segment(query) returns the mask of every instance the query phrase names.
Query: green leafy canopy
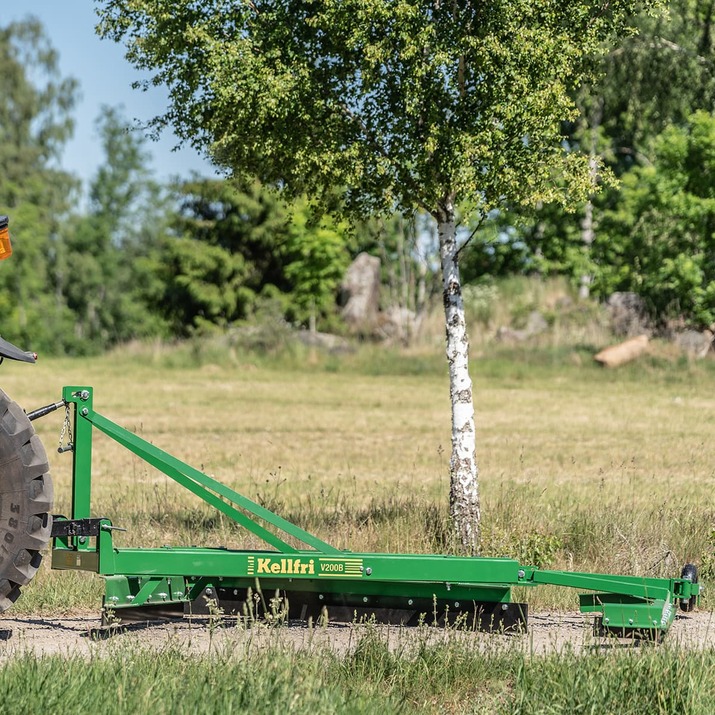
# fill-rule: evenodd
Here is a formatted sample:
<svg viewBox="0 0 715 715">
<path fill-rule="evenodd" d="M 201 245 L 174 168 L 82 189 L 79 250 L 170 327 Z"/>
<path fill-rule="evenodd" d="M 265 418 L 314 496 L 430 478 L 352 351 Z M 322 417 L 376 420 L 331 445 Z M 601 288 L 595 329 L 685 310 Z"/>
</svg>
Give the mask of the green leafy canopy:
<svg viewBox="0 0 715 715">
<path fill-rule="evenodd" d="M 715 320 L 715 118 L 708 112 L 699 111 L 693 114 L 684 126 L 668 126 L 654 141 L 654 163 L 644 167 L 636 167 L 624 175 L 621 189 L 613 206 L 602 214 L 602 230 L 593 245 L 594 289 L 603 296 L 615 290 L 634 290 L 644 298 L 653 315 L 662 323 L 678 318 L 696 327 L 711 326 Z"/>
<path fill-rule="evenodd" d="M 73 126 L 71 115 L 77 96 L 77 82 L 61 77 L 57 56 L 37 19 L 29 18 L 0 28 L 0 212 L 11 216 L 10 228 L 14 249 L 13 259 L 4 263 L 0 272 L 0 332 L 7 339 L 40 351 L 56 343 L 68 325 L 70 317 L 52 293 L 61 223 L 69 210 L 77 184 L 74 178 L 58 166 L 64 145 L 71 135 Z"/>
<path fill-rule="evenodd" d="M 571 201 L 593 189 L 587 159 L 563 149 L 558 121 L 573 117 L 575 109 L 569 93 L 591 72 L 592 60 L 612 34 L 624 30 L 629 16 L 638 8 L 655 9 L 659 1 L 602 0 L 598 2 L 547 0 L 498 0 L 488 3 L 403 0 L 330 0 L 267 2 L 216 0 L 107 0 L 99 3 L 99 34 L 126 43 L 128 60 L 154 73 L 151 81 L 169 88 L 170 105 L 165 115 L 154 119 L 156 129 L 171 123 L 180 136 L 238 175 L 253 175 L 296 196 L 304 193 L 320 199 L 330 187 L 347 187 L 346 208 L 355 215 L 420 208 L 439 218 L 448 204 L 459 203 L 483 211 L 502 202 Z"/>
</svg>

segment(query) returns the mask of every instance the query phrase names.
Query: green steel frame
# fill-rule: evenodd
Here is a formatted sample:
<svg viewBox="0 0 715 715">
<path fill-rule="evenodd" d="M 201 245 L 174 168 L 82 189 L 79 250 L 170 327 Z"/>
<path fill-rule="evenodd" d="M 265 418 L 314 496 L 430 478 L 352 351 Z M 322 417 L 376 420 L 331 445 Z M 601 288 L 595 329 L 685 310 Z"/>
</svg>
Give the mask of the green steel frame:
<svg viewBox="0 0 715 715">
<path fill-rule="evenodd" d="M 676 601 L 693 606 L 701 587 L 689 578 L 650 578 L 542 570 L 510 559 L 412 554 L 354 553 L 336 548 L 144 440 L 93 410 L 93 388 L 75 385 L 63 389 L 63 402 L 74 410 L 72 509 L 71 517 L 55 517 L 52 568 L 89 570 L 105 578 L 104 612 L 114 620 L 134 620 L 205 609 L 216 603 L 238 612 L 253 613 L 256 603 L 263 612 L 279 611 L 288 617 L 324 616 L 341 619 L 373 614 L 389 622 L 452 621 L 460 617 L 466 625 L 483 629 L 520 628 L 526 625 L 526 605 L 512 603 L 512 589 L 549 584 L 584 590 L 580 597 L 580 611 L 597 615 L 597 627 L 619 633 L 633 632 L 657 638 L 668 630 L 676 615 Z M 256 551 L 196 547 L 118 548 L 113 544 L 114 527 L 109 519 L 91 517 L 92 436 L 96 428 L 263 540 L 271 549 Z M 263 594 L 275 594 L 268 606 Z"/>
</svg>

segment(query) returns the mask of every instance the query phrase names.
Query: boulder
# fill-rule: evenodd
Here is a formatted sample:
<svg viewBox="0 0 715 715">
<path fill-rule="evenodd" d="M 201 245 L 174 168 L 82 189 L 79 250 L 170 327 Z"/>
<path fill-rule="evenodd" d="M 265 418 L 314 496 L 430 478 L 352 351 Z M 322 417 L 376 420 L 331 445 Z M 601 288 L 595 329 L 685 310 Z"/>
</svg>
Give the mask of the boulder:
<svg viewBox="0 0 715 715">
<path fill-rule="evenodd" d="M 522 330 L 512 328 L 507 326 L 501 326 L 497 331 L 496 335 L 497 339 L 503 342 L 524 342 L 530 338 L 545 332 L 548 328 L 548 323 L 541 313 L 537 311 L 533 311 L 529 314 L 526 325 Z"/>
<path fill-rule="evenodd" d="M 365 253 L 361 253 L 355 259 L 347 270 L 342 286 L 344 305 L 341 312 L 343 319 L 354 332 L 371 332 L 376 325 L 379 307 L 380 279 L 380 259 Z"/>
<path fill-rule="evenodd" d="M 352 350 L 350 343 L 346 338 L 332 334 L 314 331 L 302 330 L 297 333 L 298 340 L 309 347 L 314 347 L 332 353 L 346 353 Z"/>
<path fill-rule="evenodd" d="M 413 340 L 419 331 L 422 320 L 422 316 L 409 309 L 398 306 L 392 306 L 379 314 L 379 325 L 378 336 L 384 340 L 391 342 L 398 342 L 407 345 Z"/>
<path fill-rule="evenodd" d="M 652 325 L 647 312 L 645 301 L 637 294 L 633 292 L 615 292 L 608 297 L 607 304 L 611 321 L 612 329 L 615 335 L 623 337 L 631 337 L 652 334 Z"/>
<path fill-rule="evenodd" d="M 688 330 L 674 334 L 674 341 L 681 351 L 695 358 L 702 358 L 706 356 L 713 346 L 713 333 L 709 330 L 705 330 L 701 332 L 693 330 Z"/>
</svg>

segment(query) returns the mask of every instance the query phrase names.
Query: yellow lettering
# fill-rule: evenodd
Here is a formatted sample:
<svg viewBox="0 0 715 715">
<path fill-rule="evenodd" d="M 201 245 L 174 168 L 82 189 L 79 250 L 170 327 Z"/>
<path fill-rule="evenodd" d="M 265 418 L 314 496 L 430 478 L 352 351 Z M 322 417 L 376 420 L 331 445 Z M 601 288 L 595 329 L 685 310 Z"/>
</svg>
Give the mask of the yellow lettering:
<svg viewBox="0 0 715 715">
<path fill-rule="evenodd" d="M 256 574 L 284 574 L 307 575 L 315 574 L 315 563 L 314 559 L 310 559 L 307 563 L 298 558 L 293 559 L 289 558 L 282 558 L 279 560 L 274 560 L 269 557 L 267 558 L 258 557 Z M 324 565 L 321 564 L 321 569 L 325 570 Z"/>
</svg>

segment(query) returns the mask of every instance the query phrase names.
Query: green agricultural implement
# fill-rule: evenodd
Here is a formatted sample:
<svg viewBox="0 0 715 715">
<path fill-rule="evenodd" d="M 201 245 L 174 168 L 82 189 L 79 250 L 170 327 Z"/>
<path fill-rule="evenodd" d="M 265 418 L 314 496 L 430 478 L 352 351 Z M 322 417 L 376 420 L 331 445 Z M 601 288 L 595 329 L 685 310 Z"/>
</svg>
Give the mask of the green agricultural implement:
<svg viewBox="0 0 715 715">
<path fill-rule="evenodd" d="M 64 387 L 62 400 L 25 415 L 8 399 L 0 425 L 10 437 L 0 440 L 0 458 L 19 465 L 11 491 L 0 491 L 0 578 L 0 611 L 9 606 L 36 569 L 43 540 L 52 539 L 52 568 L 66 570 L 86 570 L 103 576 L 105 584 L 103 612 L 107 625 L 205 613 L 219 607 L 226 614 L 341 621 L 369 618 L 388 623 L 448 623 L 488 631 L 521 631 L 527 626 L 527 604 L 512 602 L 513 589 L 548 584 L 579 589 L 580 611 L 594 614 L 597 631 L 660 639 L 674 622 L 678 604 L 685 612 L 694 609 L 701 590 L 694 565 L 687 565 L 679 578 L 654 578 L 544 570 L 511 559 L 413 554 L 362 553 L 340 550 L 167 453 L 95 411 L 91 386 Z M 98 430 L 153 466 L 265 542 L 264 551 L 198 547 L 125 548 L 114 545 L 115 526 L 109 518 L 95 516 L 91 510 L 93 430 Z M 66 432 L 72 441 L 59 451 L 71 451 L 73 462 L 71 515 L 48 517 L 51 495 L 44 452 L 35 439 L 30 421 L 58 409 L 66 409 Z M 2 558 L 15 559 L 14 571 L 2 571 Z M 20 549 L 10 552 L 17 533 Z"/>
</svg>

